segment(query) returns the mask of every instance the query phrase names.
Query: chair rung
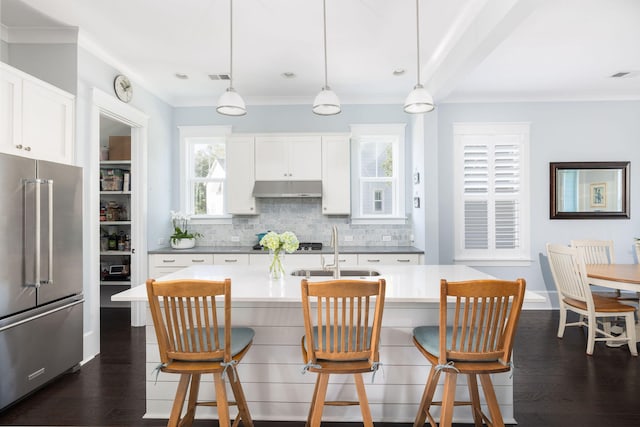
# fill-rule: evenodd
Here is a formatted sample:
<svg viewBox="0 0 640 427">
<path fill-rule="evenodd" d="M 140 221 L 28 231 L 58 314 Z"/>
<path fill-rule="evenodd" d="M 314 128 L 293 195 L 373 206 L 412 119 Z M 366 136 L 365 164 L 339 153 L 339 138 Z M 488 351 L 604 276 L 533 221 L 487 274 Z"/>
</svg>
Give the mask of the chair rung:
<svg viewBox="0 0 640 427">
<path fill-rule="evenodd" d="M 358 406 L 360 403 L 357 401 L 325 401 L 324 405 L 335 406 Z"/>
<path fill-rule="evenodd" d="M 196 402 L 196 406 L 201 406 L 216 407 L 218 406 L 217 401 L 203 401 L 201 402 Z M 237 406 L 237 403 L 234 401 L 229 401 L 228 404 L 230 406 Z"/>
<path fill-rule="evenodd" d="M 472 404 L 472 402 L 468 401 L 454 401 L 454 406 L 471 406 Z M 442 401 L 435 401 L 430 404 L 433 406 L 442 406 Z"/>
</svg>

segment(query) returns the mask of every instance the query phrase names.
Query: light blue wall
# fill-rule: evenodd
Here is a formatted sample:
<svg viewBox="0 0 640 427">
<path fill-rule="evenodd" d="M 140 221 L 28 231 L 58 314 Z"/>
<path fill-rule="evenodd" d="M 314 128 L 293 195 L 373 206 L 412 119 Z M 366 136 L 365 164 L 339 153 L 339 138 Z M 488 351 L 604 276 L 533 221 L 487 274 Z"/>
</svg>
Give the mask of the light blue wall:
<svg viewBox="0 0 640 427">
<path fill-rule="evenodd" d="M 445 104 L 438 107 L 439 137 L 439 196 L 440 264 L 452 263 L 454 252 L 453 205 L 453 144 L 452 125 L 456 122 L 529 122 L 531 127 L 530 140 L 531 202 L 531 254 L 533 259 L 530 267 L 478 267 L 483 271 L 504 279 L 523 277 L 528 281 L 528 289 L 554 291 L 554 286 L 548 274 L 545 253 L 545 243 L 550 242 L 568 244 L 572 238 L 614 239 L 616 261 L 623 263 L 633 263 L 633 237 L 640 237 L 640 219 L 635 211 L 639 193 L 636 184 L 640 179 L 640 102 L 635 101 L 613 102 L 504 103 L 488 104 Z M 549 163 L 560 161 L 630 161 L 631 220 L 549 220 Z"/>
<path fill-rule="evenodd" d="M 75 95 L 77 91 L 78 68 L 77 57 L 77 44 L 43 44 L 31 43 L 27 44 L 11 43 L 8 46 L 7 63 L 12 66 Z"/>
</svg>

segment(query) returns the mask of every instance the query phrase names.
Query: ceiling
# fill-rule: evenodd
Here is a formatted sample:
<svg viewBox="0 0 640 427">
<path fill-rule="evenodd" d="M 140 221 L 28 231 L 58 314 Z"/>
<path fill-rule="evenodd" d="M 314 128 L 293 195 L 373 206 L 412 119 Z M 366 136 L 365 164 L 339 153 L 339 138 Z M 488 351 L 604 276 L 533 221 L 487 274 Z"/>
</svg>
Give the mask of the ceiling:
<svg viewBox="0 0 640 427">
<path fill-rule="evenodd" d="M 421 79 L 438 103 L 455 102 L 640 99 L 640 0 L 420 0 L 420 33 Z M 139 84 L 174 106 L 214 105 L 229 81 L 211 80 L 209 74 L 229 74 L 229 0 L 2 0 L 2 23 L 9 36 L 14 28 L 65 26 L 79 27 L 79 44 L 93 51 Z M 233 85 L 248 104 L 310 104 L 324 82 L 322 0 L 234 0 Z M 327 18 L 328 82 L 343 103 L 401 103 L 417 81 L 415 0 L 326 0 Z M 632 72 L 625 78 L 610 78 L 616 72 Z M 175 77 L 176 72 L 189 75 L 186 81 Z M 293 78 L 283 77 L 283 73 L 295 73 Z M 404 74 L 396 76 L 394 70 L 404 70 Z"/>
</svg>

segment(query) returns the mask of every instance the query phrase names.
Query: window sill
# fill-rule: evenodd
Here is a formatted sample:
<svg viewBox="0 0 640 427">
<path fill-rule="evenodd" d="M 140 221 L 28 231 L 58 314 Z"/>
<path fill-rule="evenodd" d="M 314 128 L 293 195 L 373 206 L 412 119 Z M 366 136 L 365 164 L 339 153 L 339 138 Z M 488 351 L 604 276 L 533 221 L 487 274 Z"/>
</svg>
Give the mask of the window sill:
<svg viewBox="0 0 640 427">
<path fill-rule="evenodd" d="M 496 258 L 490 259 L 462 259 L 454 259 L 454 265 L 465 265 L 473 267 L 476 266 L 501 267 L 527 267 L 532 264 L 532 260 L 527 258 L 517 259 L 500 259 Z"/>
<path fill-rule="evenodd" d="M 351 217 L 351 225 L 405 225 L 407 221 L 407 217 L 386 217 L 382 218 L 366 217 Z"/>
<path fill-rule="evenodd" d="M 232 215 L 222 215 L 213 217 L 215 216 L 205 217 L 207 216 L 199 217 L 192 217 L 190 223 L 196 225 L 200 224 L 205 225 L 228 225 L 232 224 Z"/>
</svg>

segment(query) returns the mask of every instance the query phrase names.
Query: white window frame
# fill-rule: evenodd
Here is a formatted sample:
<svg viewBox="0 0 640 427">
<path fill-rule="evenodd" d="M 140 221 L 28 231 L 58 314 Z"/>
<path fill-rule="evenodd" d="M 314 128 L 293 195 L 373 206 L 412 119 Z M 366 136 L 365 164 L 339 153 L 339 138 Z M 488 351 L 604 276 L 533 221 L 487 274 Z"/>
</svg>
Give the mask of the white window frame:
<svg viewBox="0 0 640 427">
<path fill-rule="evenodd" d="M 454 238 L 455 242 L 454 262 L 474 266 L 527 266 L 531 264 L 530 245 L 530 190 L 529 155 L 530 123 L 455 123 L 453 127 L 454 143 Z M 518 247 L 513 249 L 495 249 L 495 214 L 494 210 L 495 202 L 501 198 L 495 192 L 495 186 L 491 184 L 496 175 L 492 169 L 494 150 L 496 144 L 501 136 L 515 136 L 519 147 L 519 189 L 517 197 L 519 206 L 518 215 L 519 225 L 518 229 L 519 243 Z M 469 142 L 469 137 L 482 137 L 489 146 L 489 192 L 484 196 L 464 196 L 464 151 L 465 143 Z M 465 236 L 464 205 L 466 200 L 486 200 L 488 204 L 488 223 L 489 245 L 488 249 L 465 249 Z"/>
<path fill-rule="evenodd" d="M 190 223 L 199 224 L 197 223 L 231 224 L 231 215 L 227 213 L 226 192 L 227 188 L 225 179 L 224 209 L 224 213 L 220 215 L 194 215 L 191 197 L 189 176 L 191 168 L 190 161 L 190 145 L 200 139 L 223 138 L 226 145 L 231 132 L 231 126 L 179 126 L 180 156 L 180 187 L 179 191 L 180 197 L 180 211 L 190 215 L 192 219 Z"/>
<path fill-rule="evenodd" d="M 351 126 L 351 147 L 352 171 L 351 175 L 352 201 L 352 210 L 351 224 L 406 224 L 405 205 L 405 134 L 406 124 L 358 124 Z M 363 215 L 361 209 L 362 204 L 361 199 L 362 192 L 361 188 L 362 182 L 360 178 L 360 154 L 359 149 L 361 140 L 368 136 L 376 137 L 383 136 L 392 136 L 396 139 L 393 145 L 394 175 L 391 180 L 394 188 L 393 212 L 389 215 Z"/>
</svg>

